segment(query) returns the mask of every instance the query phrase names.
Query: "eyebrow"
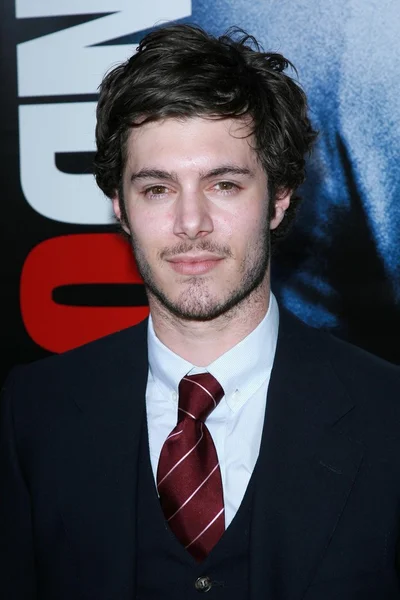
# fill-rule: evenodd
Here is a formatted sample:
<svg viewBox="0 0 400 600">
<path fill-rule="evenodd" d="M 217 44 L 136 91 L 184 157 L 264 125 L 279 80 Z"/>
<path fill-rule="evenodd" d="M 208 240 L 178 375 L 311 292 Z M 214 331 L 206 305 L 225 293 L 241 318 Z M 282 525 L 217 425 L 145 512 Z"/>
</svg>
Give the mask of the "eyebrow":
<svg viewBox="0 0 400 600">
<path fill-rule="evenodd" d="M 237 175 L 254 177 L 254 172 L 250 169 L 246 167 L 240 167 L 236 165 L 223 165 L 206 172 L 200 172 L 201 179 L 209 179 L 213 177 L 228 175 Z M 157 169 L 143 169 L 139 171 L 132 173 L 130 177 L 131 184 L 132 183 L 137 180 L 156 179 L 160 179 L 169 181 L 178 182 L 178 177 L 176 173 Z"/>
<path fill-rule="evenodd" d="M 202 179 L 207 179 L 212 177 L 216 177 L 226 175 L 238 175 L 249 176 L 254 177 L 254 172 L 250 169 L 246 167 L 241 167 L 234 165 L 224 165 L 211 170 L 206 173 L 201 175 Z"/>
<path fill-rule="evenodd" d="M 155 169 L 143 169 L 139 171 L 132 173 L 130 179 L 132 183 L 139 179 L 157 179 L 170 180 L 176 182 L 178 179 L 176 173 L 171 173 L 166 171 Z"/>
</svg>

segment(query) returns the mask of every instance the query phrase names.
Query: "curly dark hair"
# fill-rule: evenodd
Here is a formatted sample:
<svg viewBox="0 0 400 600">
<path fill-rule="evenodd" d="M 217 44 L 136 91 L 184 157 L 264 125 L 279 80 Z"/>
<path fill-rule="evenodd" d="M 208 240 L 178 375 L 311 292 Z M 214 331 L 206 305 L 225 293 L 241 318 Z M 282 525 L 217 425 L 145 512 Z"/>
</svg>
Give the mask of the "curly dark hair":
<svg viewBox="0 0 400 600">
<path fill-rule="evenodd" d="M 135 54 L 128 60 L 112 69 L 104 78 L 99 87 L 100 94 L 97 109 L 96 141 L 97 145 L 94 166 L 96 181 L 106 196 L 111 197 L 122 190 L 122 175 L 126 160 L 126 146 L 130 130 L 147 122 L 170 118 L 184 118 L 197 117 L 249 119 L 255 150 L 268 177 L 270 199 L 286 190 L 295 191 L 305 178 L 305 157 L 310 151 L 317 134 L 309 121 L 306 96 L 298 83 L 284 72 L 289 66 L 298 74 L 291 62 L 278 53 L 264 52 L 255 38 L 239 28 L 233 27 L 220 37 L 213 37 L 197 25 L 174 24 L 157 28 L 142 39 Z M 285 234 L 291 223 L 300 198 L 292 194 L 291 206 L 280 226 L 272 232 L 271 242 Z M 274 202 L 270 201 L 270 219 L 274 213 Z M 121 215 L 127 216 L 121 199 Z"/>
</svg>

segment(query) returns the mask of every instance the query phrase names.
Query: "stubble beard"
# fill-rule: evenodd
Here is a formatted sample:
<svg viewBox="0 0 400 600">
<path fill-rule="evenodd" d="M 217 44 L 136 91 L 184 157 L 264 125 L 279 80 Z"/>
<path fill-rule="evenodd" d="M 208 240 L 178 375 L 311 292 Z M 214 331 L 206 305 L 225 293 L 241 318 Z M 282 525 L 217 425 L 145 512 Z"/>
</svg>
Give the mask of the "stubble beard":
<svg viewBox="0 0 400 600">
<path fill-rule="evenodd" d="M 179 319 L 187 321 L 211 321 L 224 315 L 228 316 L 242 308 L 245 302 L 250 302 L 261 288 L 267 275 L 270 257 L 270 236 L 269 221 L 267 226 L 261 231 L 257 242 L 241 263 L 240 268 L 242 275 L 241 279 L 234 289 L 230 290 L 224 299 L 218 300 L 209 290 L 206 276 L 194 276 L 185 282 L 186 288 L 176 300 L 172 300 L 157 284 L 150 265 L 133 234 L 131 236 L 131 243 L 138 270 L 143 280 L 149 300 L 150 301 L 154 298 L 157 304 L 168 313 Z M 207 242 L 200 242 L 193 244 L 185 244 L 185 251 L 199 250 L 224 251 L 225 256 L 233 255 L 228 247 L 218 247 Z M 176 251 L 176 254 L 183 252 L 182 248 Z"/>
</svg>

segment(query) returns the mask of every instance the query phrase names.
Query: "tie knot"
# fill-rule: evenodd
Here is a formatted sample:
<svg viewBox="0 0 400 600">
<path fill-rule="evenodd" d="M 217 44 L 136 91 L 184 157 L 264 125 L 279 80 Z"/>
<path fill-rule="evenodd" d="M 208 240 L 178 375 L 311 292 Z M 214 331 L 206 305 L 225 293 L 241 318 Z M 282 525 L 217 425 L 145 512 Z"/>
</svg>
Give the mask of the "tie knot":
<svg viewBox="0 0 400 600">
<path fill-rule="evenodd" d="M 210 373 L 202 373 L 183 377 L 179 385 L 179 412 L 178 421 L 182 420 L 186 415 L 204 422 L 212 411 L 217 405 L 225 393 L 218 381 Z"/>
</svg>

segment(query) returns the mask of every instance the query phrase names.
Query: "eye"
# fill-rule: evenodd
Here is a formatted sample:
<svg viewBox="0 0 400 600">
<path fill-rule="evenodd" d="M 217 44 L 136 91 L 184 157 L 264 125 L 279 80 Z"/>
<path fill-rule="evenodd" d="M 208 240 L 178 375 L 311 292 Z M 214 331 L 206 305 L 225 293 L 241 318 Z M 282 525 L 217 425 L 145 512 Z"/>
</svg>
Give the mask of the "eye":
<svg viewBox="0 0 400 600">
<path fill-rule="evenodd" d="M 151 197 L 161 196 L 166 194 L 167 192 L 168 194 L 168 189 L 166 186 L 162 185 L 153 185 L 153 186 L 146 188 L 144 192 L 145 195 Z"/>
<path fill-rule="evenodd" d="M 239 189 L 238 185 L 232 182 L 228 181 L 222 181 L 215 184 L 215 188 L 219 191 L 229 193 L 231 193 Z"/>
</svg>

